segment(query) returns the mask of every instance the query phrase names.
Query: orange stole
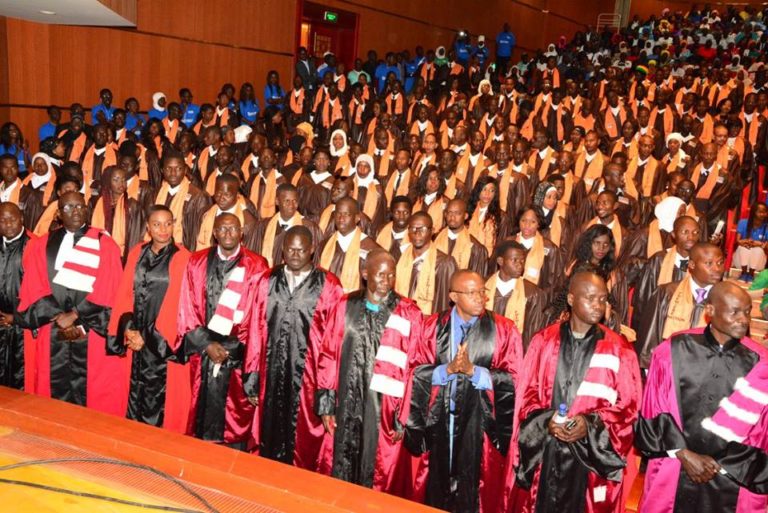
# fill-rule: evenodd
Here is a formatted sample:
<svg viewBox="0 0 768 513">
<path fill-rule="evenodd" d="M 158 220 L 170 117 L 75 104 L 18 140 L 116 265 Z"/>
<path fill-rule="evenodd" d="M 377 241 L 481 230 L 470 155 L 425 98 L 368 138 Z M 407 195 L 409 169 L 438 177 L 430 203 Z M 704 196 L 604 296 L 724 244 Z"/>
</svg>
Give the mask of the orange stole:
<svg viewBox="0 0 768 513">
<path fill-rule="evenodd" d="M 303 114 L 305 94 L 303 86 L 298 91 L 292 90 L 289 99 L 289 106 L 291 110 L 294 114 L 299 115 Z"/>
<path fill-rule="evenodd" d="M 639 156 L 630 160 L 626 173 L 626 183 L 628 192 L 634 197 L 639 198 L 640 196 L 639 192 L 645 197 L 650 197 L 652 194 L 652 188 L 658 165 L 658 161 L 653 157 L 649 156 L 643 173 L 642 182 L 638 191 L 634 181 L 637 172 Z"/>
<path fill-rule="evenodd" d="M 705 182 L 696 193 L 696 197 L 702 199 L 709 199 L 716 185 L 719 174 L 720 168 L 719 164 L 714 164 L 709 173 Z M 700 163 L 695 167 L 690 179 L 696 186 L 700 178 L 702 163 Z"/>
<path fill-rule="evenodd" d="M 614 214 L 613 226 L 610 229 L 613 235 L 615 243 L 615 256 L 618 258 L 621 249 L 622 239 L 621 227 L 618 220 Z M 594 216 L 587 224 L 587 228 L 597 224 L 601 224 L 598 217 Z"/>
<path fill-rule="evenodd" d="M 443 196 L 439 196 L 427 207 L 424 203 L 424 199 L 420 198 L 416 201 L 413 208 L 413 212 L 425 211 L 429 214 L 433 221 L 433 225 L 435 228 L 442 227 L 443 223 L 443 214 L 446 204 Z"/>
</svg>

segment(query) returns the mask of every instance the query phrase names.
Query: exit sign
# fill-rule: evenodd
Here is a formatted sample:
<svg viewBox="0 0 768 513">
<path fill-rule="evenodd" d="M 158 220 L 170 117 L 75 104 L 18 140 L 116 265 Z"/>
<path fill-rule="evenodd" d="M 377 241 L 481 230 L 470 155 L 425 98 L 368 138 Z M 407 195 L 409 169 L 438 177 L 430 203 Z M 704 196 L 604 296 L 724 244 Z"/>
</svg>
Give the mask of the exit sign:
<svg viewBox="0 0 768 513">
<path fill-rule="evenodd" d="M 335 23 L 338 21 L 338 13 L 330 11 L 324 11 L 324 21 Z"/>
</svg>

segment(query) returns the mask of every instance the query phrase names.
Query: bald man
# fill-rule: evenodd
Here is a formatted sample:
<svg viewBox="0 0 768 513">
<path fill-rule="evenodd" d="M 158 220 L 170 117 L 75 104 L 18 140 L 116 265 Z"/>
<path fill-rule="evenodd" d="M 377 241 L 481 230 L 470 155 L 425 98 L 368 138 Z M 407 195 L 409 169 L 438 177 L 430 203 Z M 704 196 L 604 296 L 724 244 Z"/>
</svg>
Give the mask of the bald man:
<svg viewBox="0 0 768 513">
<path fill-rule="evenodd" d="M 106 356 L 105 337 L 122 268 L 119 248 L 107 233 L 87 225 L 88 209 L 83 195 L 78 192 L 68 192 L 58 198 L 58 215 L 64 226 L 30 242 L 24 260 L 24 276 L 19 293 L 20 301 L 15 321 L 37 332 L 37 337 L 25 353 L 25 390 L 121 416 L 125 413 L 115 399 L 114 377 L 122 368 L 122 363 Z"/>
<path fill-rule="evenodd" d="M 660 286 L 647 302 L 638 322 L 638 337 L 636 341 L 636 347 L 640 360 L 641 367 L 645 369 L 649 366 L 652 352 L 661 342 L 676 332 L 707 325 L 704 313 L 705 302 L 712 287 L 723 279 L 725 270 L 724 255 L 719 247 L 709 243 L 697 243 L 690 251 L 688 271 L 682 279 Z"/>
<path fill-rule="evenodd" d="M 448 202 L 444 214 L 446 227 L 437 234 L 434 243 L 438 250 L 453 257 L 459 269 L 469 269 L 485 277 L 488 264 L 488 251 L 469 231 L 467 224 L 468 219 L 467 204 L 463 199 L 455 199 Z"/>
<path fill-rule="evenodd" d="M 414 371 L 406 440 L 408 449 L 421 458 L 413 497 L 439 509 L 457 512 L 499 511 L 503 501 L 504 475 L 501 471 L 510 446 L 512 419 L 522 363 L 522 340 L 518 330 L 511 321 L 486 309 L 485 280 L 477 272 L 460 269 L 450 279 L 450 298 L 455 306 L 435 313 L 425 320 L 424 336 L 419 343 Z"/>
<path fill-rule="evenodd" d="M 254 408 L 244 392 L 242 369 L 249 340 L 247 330 L 258 284 L 268 268 L 264 259 L 242 246 L 242 227 L 237 216 L 225 212 L 214 219 L 213 232 L 217 245 L 195 253 L 190 257 L 181 285 L 181 297 L 186 299 L 179 306 L 178 329 L 182 346 L 181 351 L 190 361 L 193 386 L 191 410 L 187 433 L 201 439 L 224 444 L 244 451 L 250 440 Z"/>
<path fill-rule="evenodd" d="M 394 292 L 395 262 L 391 255 L 380 247 L 369 254 L 362 272 L 366 287 L 345 296 L 339 301 L 325 328 L 322 350 L 318 357 L 317 388 L 314 405 L 315 413 L 321 416 L 327 435 L 325 444 L 332 445 L 332 451 L 323 450 L 320 471 L 346 481 L 394 494 L 405 495 L 410 468 L 409 461 L 402 468 L 397 464 L 400 459 L 404 407 L 403 403 L 413 354 L 410 346 L 422 336 L 422 315 L 414 302 Z"/>
<path fill-rule="evenodd" d="M 708 326 L 676 333 L 656 348 L 653 353 L 639 421 L 636 426 L 636 447 L 649 459 L 639 512 L 644 513 L 670 512 L 733 513 L 763 513 L 768 503 L 768 438 L 768 350 L 746 336 L 749 330 L 752 301 L 748 294 L 732 282 L 722 282 L 713 286 L 706 301 L 705 312 L 709 322 Z"/>
<path fill-rule="evenodd" d="M 10 202 L 0 203 L 0 235 L 3 239 L 0 243 L 0 385 L 23 390 L 24 386 L 24 331 L 22 326 L 14 322 L 14 314 L 17 310 L 19 302 L 19 290 L 24 272 L 22 265 L 22 258 L 30 240 L 36 237 L 24 229 L 22 212 L 16 204 Z"/>
<path fill-rule="evenodd" d="M 571 311 L 570 320 L 549 326 L 534 336 L 525 358 L 523 375 L 517 395 L 522 402 L 518 410 L 517 438 L 519 458 L 509 460 L 507 484 L 513 481 L 511 473 L 515 472 L 515 487 L 509 498 L 508 511 L 546 513 L 585 511 L 616 511 L 622 499 L 622 479 L 627 457 L 633 442 L 632 426 L 637 417 L 641 394 L 641 379 L 635 352 L 626 339 L 602 325 L 608 299 L 608 290 L 603 279 L 593 273 L 581 272 L 571 278 L 567 299 Z"/>
<path fill-rule="evenodd" d="M 280 235 L 281 264 L 274 266 L 265 279 L 260 282 L 256 295 L 254 322 L 250 322 L 250 332 L 245 365 L 245 379 L 246 393 L 253 402 L 261 405 L 253 424 L 253 432 L 259 455 L 317 472 L 320 451 L 325 432 L 320 417 L 314 414 L 313 407 L 316 388 L 317 361 L 322 349 L 322 338 L 334 308 L 343 294 L 343 288 L 334 274 L 313 265 L 312 260 L 316 245 L 312 232 L 305 226 L 297 224 Z"/>
</svg>

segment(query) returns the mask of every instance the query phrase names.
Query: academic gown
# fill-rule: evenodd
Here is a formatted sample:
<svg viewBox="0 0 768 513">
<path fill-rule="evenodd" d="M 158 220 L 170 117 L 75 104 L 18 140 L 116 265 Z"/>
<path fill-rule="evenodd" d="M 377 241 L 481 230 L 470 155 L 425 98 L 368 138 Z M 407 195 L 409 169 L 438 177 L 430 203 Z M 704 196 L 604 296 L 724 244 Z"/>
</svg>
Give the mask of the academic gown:
<svg viewBox="0 0 768 513">
<path fill-rule="evenodd" d="M 386 198 L 382 186 L 377 184 L 372 184 L 368 187 L 375 187 L 378 197 L 374 214 L 371 219 L 370 230 L 372 234 L 368 236 L 375 237 L 380 229 L 387 222 L 388 214 L 388 206 L 386 202 Z M 357 200 L 360 211 L 362 214 L 368 192 L 370 188 L 360 187 L 356 190 L 358 195 Z"/>
<path fill-rule="evenodd" d="M 445 386 L 433 384 L 433 374 L 436 368 L 451 362 L 451 319 L 453 309 L 431 315 L 425 321 L 424 336 L 416 347 L 415 365 L 411 374 L 410 406 L 405 439 L 409 450 L 420 457 L 414 485 L 413 499 L 438 508 L 461 513 L 481 512 L 490 513 L 499 511 L 503 500 L 505 457 L 510 447 L 519 373 L 522 362 L 522 339 L 512 321 L 485 310 L 468 331 L 465 340 L 472 365 L 485 368 L 490 374 L 492 390 L 477 390 L 469 377 L 458 375 Z M 454 406 L 452 415 L 449 406 L 452 393 Z"/>
<path fill-rule="evenodd" d="M 201 189 L 190 183 L 187 197 L 184 202 L 182 218 L 183 236 L 182 244 L 190 251 L 194 252 L 203 216 L 213 203 L 210 196 Z M 152 198 L 149 206 L 155 204 L 155 199 L 159 191 L 159 187 L 153 194 L 147 196 Z M 165 206 L 170 207 L 173 197 L 169 193 L 166 199 Z"/>
<path fill-rule="evenodd" d="M 648 312 L 649 303 L 651 298 L 658 288 L 658 282 L 662 264 L 668 251 L 660 251 L 640 265 L 641 268 L 636 281 L 634 283 L 634 291 L 632 299 L 632 304 L 634 312 Z M 676 266 L 673 268 L 672 277 L 672 282 L 678 282 L 685 277 L 687 270 L 687 264 L 685 269 L 681 269 Z M 638 329 L 640 315 L 633 316 L 633 329 Z"/>
<path fill-rule="evenodd" d="M 119 248 L 105 232 L 84 226 L 75 233 L 75 244 L 86 234 L 99 240 L 99 261 L 92 292 L 77 291 L 52 282 L 57 273 L 54 266 L 66 229 L 60 229 L 30 241 L 23 258 L 24 276 L 19 293 L 20 299 L 16 320 L 37 333 L 35 339 L 25 344 L 25 390 L 46 397 L 51 397 L 120 416 L 124 414 L 116 399 L 117 390 L 112 377 L 120 374 L 121 362 L 106 356 L 105 337 L 121 271 Z M 74 307 L 78 313 L 76 324 L 85 329 L 86 335 L 75 341 L 57 341 L 58 329 L 51 319 L 57 314 L 71 311 Z"/>
<path fill-rule="evenodd" d="M 322 339 L 334 309 L 343 294 L 342 286 L 334 275 L 319 268 L 313 268 L 293 292 L 289 289 L 286 266 L 280 265 L 272 269 L 267 279 L 261 281 L 257 292 L 254 319 L 250 327 L 250 340 L 255 342 L 248 344 L 244 380 L 247 395 L 260 397 L 254 417 L 252 432 L 259 455 L 312 471 L 319 471 L 320 453 L 325 433 L 321 419 L 314 412 L 313 407 L 317 384 L 317 366 L 322 347 Z"/>
<path fill-rule="evenodd" d="M 318 222 L 321 213 L 330 203 L 330 192 L 333 184 L 333 180 L 332 176 L 318 183 L 313 181 L 309 174 L 304 174 L 299 179 L 297 186 L 299 197 L 299 209 L 301 213 L 316 222 Z"/>
<path fill-rule="evenodd" d="M 545 312 L 550 300 L 549 295 L 532 283 L 523 279 L 524 290 L 526 300 L 524 325 L 521 332 L 523 348 L 526 352 L 533 336 L 545 327 L 546 317 Z M 504 317 L 507 306 L 513 292 L 511 291 L 506 295 L 501 295 L 497 288 L 493 293 L 493 309 L 496 314 Z M 521 326 L 516 326 L 519 330 Z"/>
<path fill-rule="evenodd" d="M 271 219 L 262 219 L 257 222 L 253 230 L 252 242 L 250 244 L 246 242 L 246 246 L 253 250 L 256 254 L 262 254 L 265 240 L 265 235 L 267 227 Z M 273 244 L 272 258 L 272 262 L 276 265 L 283 261 L 282 245 L 287 231 L 282 228 L 279 223 L 275 228 L 275 236 Z M 309 229 L 312 235 L 313 244 L 319 245 L 323 237 L 316 223 L 304 217 L 301 221 L 301 225 Z"/>
<path fill-rule="evenodd" d="M 148 242 L 136 246 L 130 251 L 120 283 L 115 306 L 110 321 L 107 342 L 107 353 L 124 360 L 124 383 L 122 403 L 126 418 L 182 433 L 186 431 L 191 393 L 189 366 L 181 363 L 182 358 L 177 353 L 179 346 L 177 323 L 181 281 L 190 254 L 182 245 L 170 244 L 156 254 L 151 250 L 152 243 Z M 127 329 L 139 331 L 146 344 L 139 352 L 128 350 L 124 342 L 124 334 Z"/>
<path fill-rule="evenodd" d="M 19 193 L 19 207 L 22 211 L 23 215 L 23 223 L 25 227 L 31 230 L 36 226 L 46 206 L 43 202 L 44 192 L 48 183 L 41 184 L 39 188 L 34 188 L 31 183 L 21 186 Z M 55 177 L 52 175 L 50 179 L 54 181 Z"/>
<path fill-rule="evenodd" d="M 449 292 L 450 294 L 450 281 L 452 276 L 459 269 L 454 258 L 434 248 L 437 253 L 436 258 L 434 276 L 435 283 L 434 288 L 434 295 L 432 305 L 432 312 L 424 312 L 426 316 L 434 312 L 439 312 L 447 309 L 450 305 Z M 411 273 L 409 288 L 409 297 L 413 298 L 416 294 L 417 290 L 419 276 L 424 264 L 422 263 L 422 267 L 418 269 L 414 268 Z"/>
<path fill-rule="evenodd" d="M 360 243 L 360 250 L 361 252 L 359 264 L 360 286 L 362 287 L 364 284 L 362 276 L 362 270 L 364 270 L 367 253 L 375 249 L 380 248 L 375 242 L 372 237 L 361 238 Z M 326 269 L 338 277 L 342 274 L 343 267 L 346 254 L 337 241 L 335 251 L 328 269 Z M 327 237 L 318 245 L 314 256 L 315 264 L 320 265 L 321 257 L 325 247 L 330 241 L 330 237 Z"/>
<path fill-rule="evenodd" d="M 622 249 L 617 262 L 617 267 L 623 267 L 629 263 L 633 258 L 646 259 L 648 245 L 649 229 L 647 225 L 639 228 L 629 234 L 622 244 Z M 674 242 L 670 233 L 660 229 L 661 239 L 663 248 L 667 249 L 673 246 Z"/>
<path fill-rule="evenodd" d="M 646 369 L 650 364 L 652 351 L 663 342 L 662 334 L 672 298 L 681 282 L 676 281 L 658 287 L 647 303 L 642 315 L 636 313 L 638 330 L 635 344 L 641 367 Z M 698 304 L 694 302 L 694 306 L 691 316 L 691 326 L 695 326 L 697 321 L 704 315 L 704 304 Z"/>
<path fill-rule="evenodd" d="M 22 262 L 23 255 L 30 241 L 36 237 L 26 230 L 22 232 L 20 238 L 6 245 L 0 237 L 0 312 L 11 314 L 17 311 L 19 300 L 19 291 L 24 273 Z M 24 353 L 25 335 L 30 335 L 20 326 L 14 323 L 13 325 L 0 327 L 0 385 L 6 386 L 24 391 Z"/>
<path fill-rule="evenodd" d="M 473 236 L 470 235 L 471 247 L 469 259 L 466 268 L 477 273 L 486 278 L 489 258 L 487 249 Z M 456 240 L 448 238 L 448 254 L 452 256 L 456 244 Z"/>
<path fill-rule="evenodd" d="M 393 292 L 378 305 L 378 312 L 368 307 L 364 289 L 344 296 L 335 308 L 325 331 L 322 350 L 318 362 L 317 385 L 314 407 L 317 415 L 335 415 L 336 425 L 334 436 L 326 435 L 324 443 L 332 445 L 332 450 L 323 450 L 320 471 L 346 481 L 397 495 L 406 495 L 410 487 L 411 477 L 410 459 L 401 442 L 396 442 L 391 438 L 395 431 L 401 431 L 407 414 L 404 410 L 404 398 L 413 355 L 414 341 L 421 340 L 423 327 L 422 314 L 414 302 Z"/>
<path fill-rule="evenodd" d="M 641 378 L 634 349 L 623 337 L 601 325 L 593 326 L 583 340 L 575 341 L 568 322 L 550 325 L 535 336 L 526 355 L 519 393 L 519 405 L 515 438 L 518 443 L 519 459 L 514 467 L 514 485 L 507 510 L 524 513 L 606 513 L 622 511 L 623 475 L 633 438 L 633 424 L 637 417 L 641 396 Z M 549 434 L 547 425 L 562 403 L 566 405 L 569 417 L 584 415 L 588 424 L 588 434 L 583 440 L 570 444 L 560 442 Z M 506 483 L 512 484 L 512 466 Z"/>
<path fill-rule="evenodd" d="M 231 334 L 226 337 L 206 327 L 214 314 L 230 273 L 239 265 L 245 266 L 246 291 L 247 297 L 241 298 L 240 305 L 252 305 L 257 285 L 267 270 L 266 262 L 263 258 L 242 247 L 238 256 L 232 260 L 224 261 L 218 257 L 218 250 L 215 246 L 195 253 L 191 256 L 182 281 L 181 296 L 186 299 L 179 304 L 178 332 L 182 338 L 183 352 L 189 359 L 192 382 L 192 397 L 187 433 L 203 440 L 243 445 L 249 441 L 254 408 L 247 399 L 243 388 L 242 371 L 248 340 L 248 327 L 252 308 L 247 308 L 242 321 L 234 325 Z M 216 377 L 215 366 L 206 353 L 206 346 L 217 341 L 229 352 L 229 357 L 222 364 Z"/>
<path fill-rule="evenodd" d="M 750 338 L 732 339 L 721 347 L 706 327 L 679 333 L 663 343 L 653 352 L 640 418 L 636 426 L 635 446 L 649 459 L 639 511 L 643 513 L 689 513 L 763 513 L 768 505 L 768 468 L 766 464 L 768 444 L 768 410 L 765 399 L 768 392 L 768 351 Z M 666 452 L 684 448 L 714 458 L 727 474 L 718 474 L 706 484 L 694 484 L 682 469 L 681 462 Z"/>
</svg>

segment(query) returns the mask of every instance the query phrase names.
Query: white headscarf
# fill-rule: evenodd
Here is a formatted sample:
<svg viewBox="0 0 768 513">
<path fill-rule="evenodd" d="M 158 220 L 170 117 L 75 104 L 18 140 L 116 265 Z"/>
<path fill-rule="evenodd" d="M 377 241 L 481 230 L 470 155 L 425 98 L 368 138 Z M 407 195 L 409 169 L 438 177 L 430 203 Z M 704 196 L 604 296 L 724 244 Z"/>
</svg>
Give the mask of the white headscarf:
<svg viewBox="0 0 768 513">
<path fill-rule="evenodd" d="M 336 157 L 340 157 L 346 154 L 348 150 L 347 137 L 346 133 L 341 129 L 337 129 L 332 132 L 329 142 L 330 144 L 330 152 L 331 156 Z M 341 135 L 344 142 L 343 147 L 337 150 L 333 144 L 333 140 L 336 135 Z"/>
<path fill-rule="evenodd" d="M 673 232 L 674 223 L 678 216 L 680 208 L 686 204 L 682 199 L 670 195 L 655 206 L 654 213 L 659 222 L 659 228 L 669 233 Z"/>
<path fill-rule="evenodd" d="M 682 145 L 684 141 L 682 134 L 681 134 L 677 132 L 673 132 L 673 133 L 668 134 L 666 138 L 666 142 L 668 145 L 671 140 L 676 140 Z"/>
<path fill-rule="evenodd" d="M 357 170 L 360 162 L 364 162 L 368 164 L 370 168 L 370 173 L 365 177 L 361 177 L 357 175 L 357 171 L 355 171 L 356 181 L 357 179 L 358 186 L 368 187 L 371 183 L 375 182 L 375 167 L 373 159 L 370 155 L 364 153 L 359 155 L 355 163 L 355 170 Z"/>
<path fill-rule="evenodd" d="M 166 98 L 165 94 L 161 92 L 157 92 L 152 95 L 152 98 L 153 108 L 160 111 L 164 111 L 166 107 L 159 106 L 159 102 L 161 98 Z"/>
<path fill-rule="evenodd" d="M 491 82 L 487 79 L 484 79 L 480 81 L 478 85 L 477 92 L 480 95 L 482 95 L 482 89 L 484 85 L 488 85 L 489 87 L 489 93 L 487 93 L 491 95 L 493 94 L 493 90 Z"/>
</svg>

